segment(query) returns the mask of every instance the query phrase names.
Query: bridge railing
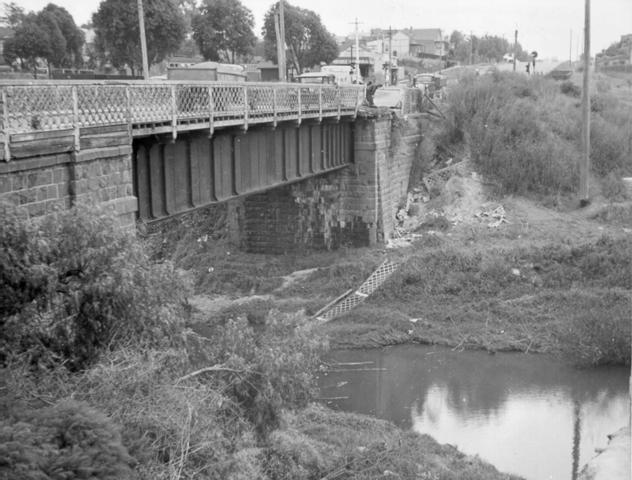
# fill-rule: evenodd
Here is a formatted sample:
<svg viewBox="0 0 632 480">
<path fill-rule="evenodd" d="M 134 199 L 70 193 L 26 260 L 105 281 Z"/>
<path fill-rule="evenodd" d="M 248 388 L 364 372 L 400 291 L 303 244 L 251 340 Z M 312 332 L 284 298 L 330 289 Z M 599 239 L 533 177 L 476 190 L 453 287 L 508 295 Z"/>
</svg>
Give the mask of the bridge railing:
<svg viewBox="0 0 632 480">
<path fill-rule="evenodd" d="M 364 97 L 364 86 L 340 86 L 270 83 L 163 82 L 96 83 L 92 82 L 38 82 L 29 84 L 0 84 L 1 105 L 0 130 L 4 136 L 5 149 L 12 135 L 75 129 L 126 124 L 137 134 L 172 132 L 174 136 L 180 131 L 207 127 L 212 131 L 217 126 L 241 125 L 247 128 L 249 123 L 277 122 L 282 120 L 330 117 L 355 114 Z"/>
</svg>

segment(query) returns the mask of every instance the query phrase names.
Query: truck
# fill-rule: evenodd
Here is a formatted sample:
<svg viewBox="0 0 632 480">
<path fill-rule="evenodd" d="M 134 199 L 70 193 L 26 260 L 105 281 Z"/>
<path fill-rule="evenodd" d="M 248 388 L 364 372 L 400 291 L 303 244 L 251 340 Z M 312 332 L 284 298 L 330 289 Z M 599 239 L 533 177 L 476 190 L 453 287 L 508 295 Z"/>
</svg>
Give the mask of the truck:
<svg viewBox="0 0 632 480">
<path fill-rule="evenodd" d="M 353 70 L 350 65 L 326 65 L 321 67 L 321 73 L 333 74 L 335 77 L 336 84 L 340 85 L 347 84 L 352 84 L 353 82 L 352 72 Z"/>
</svg>

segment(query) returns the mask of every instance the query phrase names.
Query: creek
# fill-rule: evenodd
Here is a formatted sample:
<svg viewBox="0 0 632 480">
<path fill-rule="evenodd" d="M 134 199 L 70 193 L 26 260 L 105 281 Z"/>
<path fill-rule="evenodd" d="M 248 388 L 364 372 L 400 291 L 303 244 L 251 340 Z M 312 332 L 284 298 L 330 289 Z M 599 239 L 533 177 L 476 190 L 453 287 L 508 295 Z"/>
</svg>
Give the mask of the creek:
<svg viewBox="0 0 632 480">
<path fill-rule="evenodd" d="M 574 480 L 584 464 L 595 455 L 595 448 L 606 446 L 607 436 L 628 423 L 630 409 L 628 387 L 629 369 L 621 367 L 578 369 L 547 356 L 512 353 L 489 354 L 481 351 L 458 352 L 435 346 L 404 345 L 379 349 L 367 350 L 333 351 L 327 360 L 332 366 L 319 377 L 321 399 L 334 409 L 373 415 L 393 422 L 403 428 L 430 435 L 439 442 L 453 444 L 465 453 L 479 456 L 502 471 L 519 475 L 529 480 Z"/>
</svg>

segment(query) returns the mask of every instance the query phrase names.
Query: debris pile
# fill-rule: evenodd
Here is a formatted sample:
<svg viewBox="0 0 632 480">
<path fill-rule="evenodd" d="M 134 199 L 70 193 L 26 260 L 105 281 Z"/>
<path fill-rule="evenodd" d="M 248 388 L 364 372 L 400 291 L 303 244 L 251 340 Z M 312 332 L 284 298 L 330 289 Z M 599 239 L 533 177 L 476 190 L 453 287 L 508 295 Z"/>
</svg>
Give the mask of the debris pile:
<svg viewBox="0 0 632 480">
<path fill-rule="evenodd" d="M 491 228 L 499 228 L 504 224 L 509 224 L 504 206 L 500 204 L 487 202 L 480 176 L 475 172 L 469 170 L 470 162 L 466 160 L 453 164 L 449 159 L 448 165 L 425 176 L 422 184 L 412 189 L 395 214 L 396 224 L 392 237 L 386 248 L 397 248 L 410 245 L 415 239 L 430 235 L 438 235 L 452 227 L 461 224 L 484 224 Z"/>
</svg>

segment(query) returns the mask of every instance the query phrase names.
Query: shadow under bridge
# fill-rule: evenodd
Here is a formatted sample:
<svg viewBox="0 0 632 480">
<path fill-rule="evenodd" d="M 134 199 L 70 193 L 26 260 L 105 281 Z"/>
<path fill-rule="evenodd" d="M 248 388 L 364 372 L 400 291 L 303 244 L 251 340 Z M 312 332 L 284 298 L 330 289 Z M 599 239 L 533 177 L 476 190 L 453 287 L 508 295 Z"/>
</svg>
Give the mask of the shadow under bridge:
<svg viewBox="0 0 632 480">
<path fill-rule="evenodd" d="M 140 220 L 151 221 L 236 197 L 262 191 L 342 168 L 353 162 L 353 122 L 343 120 L 337 121 L 290 123 L 279 123 L 277 127 L 263 126 L 252 127 L 246 131 L 239 129 L 217 130 L 210 139 L 207 133 L 195 133 L 181 134 L 174 140 L 169 135 L 134 138 L 133 161 L 135 195 L 138 199 Z"/>
</svg>

